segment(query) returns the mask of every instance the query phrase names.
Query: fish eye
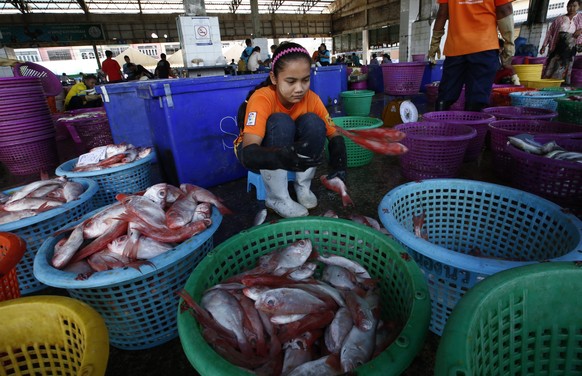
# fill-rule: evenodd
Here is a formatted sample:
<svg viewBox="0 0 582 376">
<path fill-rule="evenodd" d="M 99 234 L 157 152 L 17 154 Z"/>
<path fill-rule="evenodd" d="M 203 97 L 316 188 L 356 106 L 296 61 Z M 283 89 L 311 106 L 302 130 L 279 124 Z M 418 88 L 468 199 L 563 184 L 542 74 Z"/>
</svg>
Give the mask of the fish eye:
<svg viewBox="0 0 582 376">
<path fill-rule="evenodd" d="M 266 302 L 266 303 L 269 307 L 273 307 L 275 305 L 276 301 L 273 299 L 268 299 Z"/>
</svg>

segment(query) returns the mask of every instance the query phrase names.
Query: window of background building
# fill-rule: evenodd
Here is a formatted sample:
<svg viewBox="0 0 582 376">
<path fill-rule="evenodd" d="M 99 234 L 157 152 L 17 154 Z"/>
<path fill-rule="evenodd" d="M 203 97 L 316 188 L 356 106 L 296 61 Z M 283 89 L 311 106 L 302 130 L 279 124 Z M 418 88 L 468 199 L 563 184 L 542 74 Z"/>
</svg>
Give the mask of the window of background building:
<svg viewBox="0 0 582 376">
<path fill-rule="evenodd" d="M 180 50 L 180 45 L 178 44 L 174 44 L 172 45 L 167 45 L 165 46 L 165 50 L 167 55 L 171 55 Z"/>
<path fill-rule="evenodd" d="M 85 60 L 90 59 L 95 59 L 94 49 L 82 49 L 78 52 L 80 52 L 81 59 Z M 101 59 L 103 58 L 103 54 L 102 52 L 98 52 L 98 56 L 100 60 Z"/>
<path fill-rule="evenodd" d="M 72 60 L 72 58 L 71 51 L 68 49 L 64 49 L 60 50 L 51 50 L 47 51 L 47 54 L 49 61 L 70 60 Z"/>
<path fill-rule="evenodd" d="M 22 61 L 31 62 L 38 62 L 40 61 L 40 57 L 38 51 L 32 50 L 30 51 L 15 51 L 16 56 L 18 60 Z"/>
<path fill-rule="evenodd" d="M 157 57 L 158 53 L 157 47 L 153 45 L 146 45 L 142 46 L 138 46 L 138 51 L 139 51 L 149 56 L 156 57 Z"/>
</svg>

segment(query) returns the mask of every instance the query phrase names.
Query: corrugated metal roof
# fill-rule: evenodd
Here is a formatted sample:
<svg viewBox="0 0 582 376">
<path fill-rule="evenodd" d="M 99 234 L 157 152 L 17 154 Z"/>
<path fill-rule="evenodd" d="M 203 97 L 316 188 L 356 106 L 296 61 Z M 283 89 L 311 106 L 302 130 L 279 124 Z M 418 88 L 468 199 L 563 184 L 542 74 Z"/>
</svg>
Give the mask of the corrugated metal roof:
<svg viewBox="0 0 582 376">
<path fill-rule="evenodd" d="M 112 14 L 129 13 L 157 14 L 164 13 L 184 13 L 183 0 L 178 0 L 8 0 L 0 3 L 0 14 L 29 13 L 63 13 L 72 14 L 85 12 L 85 8 L 88 13 L 108 13 Z M 259 14 L 274 13 L 299 14 L 329 14 L 329 6 L 335 0 L 258 0 Z M 216 0 L 205 1 L 205 7 L 207 14 L 224 13 L 251 13 L 250 0 L 233 0 L 229 2 Z"/>
</svg>

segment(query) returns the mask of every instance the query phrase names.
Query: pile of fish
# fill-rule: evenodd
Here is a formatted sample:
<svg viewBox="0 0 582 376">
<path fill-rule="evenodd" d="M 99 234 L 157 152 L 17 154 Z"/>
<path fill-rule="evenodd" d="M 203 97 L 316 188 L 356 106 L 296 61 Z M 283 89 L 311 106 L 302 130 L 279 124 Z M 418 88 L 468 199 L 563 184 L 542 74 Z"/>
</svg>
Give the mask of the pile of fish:
<svg viewBox="0 0 582 376">
<path fill-rule="evenodd" d="M 323 255 L 312 249 L 312 242 L 308 239 L 302 239 L 262 256 L 254 269 L 242 272 L 205 291 L 199 305 L 184 289 L 178 293 L 185 300 L 181 310 L 189 310 L 200 324 L 202 335 L 215 351 L 234 365 L 251 370 L 260 375 L 336 375 L 351 372 L 356 368 L 368 362 L 388 347 L 398 335 L 401 328 L 395 321 L 383 321 L 379 316 L 379 294 L 375 279 L 358 263 L 338 255 Z M 314 278 L 317 266 L 316 262 L 323 264 L 321 279 Z"/>
<path fill-rule="evenodd" d="M 64 204 L 78 199 L 85 190 L 82 184 L 74 181 L 69 180 L 65 177 L 59 177 L 57 178 L 37 181 L 22 187 L 9 195 L 0 192 L 0 225 L 12 222 L 37 215 L 37 214 L 60 206 Z"/>
<path fill-rule="evenodd" d="M 94 148 L 87 153 L 80 156 L 73 170 L 75 172 L 87 172 L 122 166 L 126 164 L 131 163 L 144 158 L 152 152 L 152 147 L 135 147 L 134 145 L 125 143 L 119 144 L 111 144 Z"/>
<path fill-rule="evenodd" d="M 138 268 L 152 258 L 170 250 L 180 243 L 205 230 L 212 224 L 211 216 L 213 204 L 223 214 L 232 213 L 216 196 L 206 189 L 190 184 L 182 184 L 180 188 L 164 183 L 150 186 L 142 195 L 137 194 L 133 195 L 118 194 L 116 198 L 119 202 L 106 207 L 101 211 L 72 228 L 57 232 L 71 234 L 63 238 L 55 245 L 51 263 L 53 267 L 78 274 L 78 279 L 85 279 L 95 272 L 128 266 Z"/>
<path fill-rule="evenodd" d="M 553 159 L 570 161 L 575 162 L 582 163 L 582 153 L 578 152 L 568 151 L 559 146 L 556 141 L 552 141 L 542 144 L 534 140 L 534 136 L 530 134 L 520 134 L 515 136 L 509 136 L 509 142 L 513 145 L 522 150 L 529 153 L 538 155 Z M 582 139 L 580 141 L 582 144 Z"/>
</svg>

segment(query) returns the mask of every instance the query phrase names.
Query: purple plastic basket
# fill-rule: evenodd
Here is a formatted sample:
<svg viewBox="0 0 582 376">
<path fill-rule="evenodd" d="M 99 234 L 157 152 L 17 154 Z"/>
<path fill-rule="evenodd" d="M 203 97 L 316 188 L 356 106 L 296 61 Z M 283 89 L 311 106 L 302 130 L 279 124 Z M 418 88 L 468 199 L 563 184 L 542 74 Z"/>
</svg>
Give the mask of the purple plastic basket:
<svg viewBox="0 0 582 376">
<path fill-rule="evenodd" d="M 497 120 L 489 124 L 489 131 L 491 135 L 491 145 L 494 171 L 501 179 L 509 179 L 511 172 L 511 158 L 505 150 L 509 136 L 525 133 L 536 135 L 540 134 L 551 135 L 558 135 L 572 137 L 582 137 L 582 126 L 568 123 L 553 122 L 541 120 L 523 120 L 513 119 L 511 120 Z"/>
<path fill-rule="evenodd" d="M 582 216 L 582 163 L 571 161 L 559 160 L 528 153 L 519 149 L 508 143 L 505 150 L 512 159 L 511 164 L 510 184 L 516 188 L 538 195 L 572 211 L 576 216 Z M 582 139 L 572 139 L 556 138 L 557 144 L 569 151 L 582 152 Z M 553 138 L 546 136 L 543 142 Z"/>
<path fill-rule="evenodd" d="M 42 83 L 43 88 L 46 96 L 55 96 L 62 92 L 63 88 L 59 78 L 51 71 L 41 65 L 30 62 L 18 63 L 14 68 L 14 72 L 15 76 L 34 77 L 40 78 Z"/>
<path fill-rule="evenodd" d="M 16 175 L 26 175 L 39 173 L 42 171 L 52 171 L 59 163 L 55 137 L 53 136 L 38 139 L 28 140 L 25 142 L 20 141 L 13 144 L 0 145 L 0 161 L 4 164 L 11 174 Z"/>
<path fill-rule="evenodd" d="M 545 64 L 547 57 L 526 57 L 525 61 L 523 61 L 527 64 Z"/>
<path fill-rule="evenodd" d="M 471 140 L 476 136 L 477 132 L 472 127 L 438 122 L 412 122 L 398 125 L 394 128 L 407 134 L 401 142 L 410 150 L 399 158 L 403 176 L 410 180 L 418 180 L 434 178 L 447 178 L 456 176 L 462 164 L 466 150 Z"/>
<path fill-rule="evenodd" d="M 489 124 L 496 119 L 495 117 L 489 114 L 476 112 L 464 111 L 438 111 L 423 114 L 423 120 L 429 121 L 440 122 L 457 125 L 464 125 L 469 126 L 475 129 L 477 133 L 476 137 L 469 142 L 464 158 L 464 162 L 476 160 L 480 155 L 484 146 Z"/>
<path fill-rule="evenodd" d="M 416 94 L 420 91 L 421 83 L 427 62 L 404 62 L 402 63 L 382 64 L 381 67 L 383 76 L 384 90 L 385 93 L 391 95 L 411 95 Z"/>
<path fill-rule="evenodd" d="M 491 107 L 481 110 L 485 113 L 495 116 L 496 120 L 507 120 L 511 119 L 528 120 L 552 120 L 559 114 L 553 110 L 531 107 L 500 106 L 498 107 Z"/>
</svg>

